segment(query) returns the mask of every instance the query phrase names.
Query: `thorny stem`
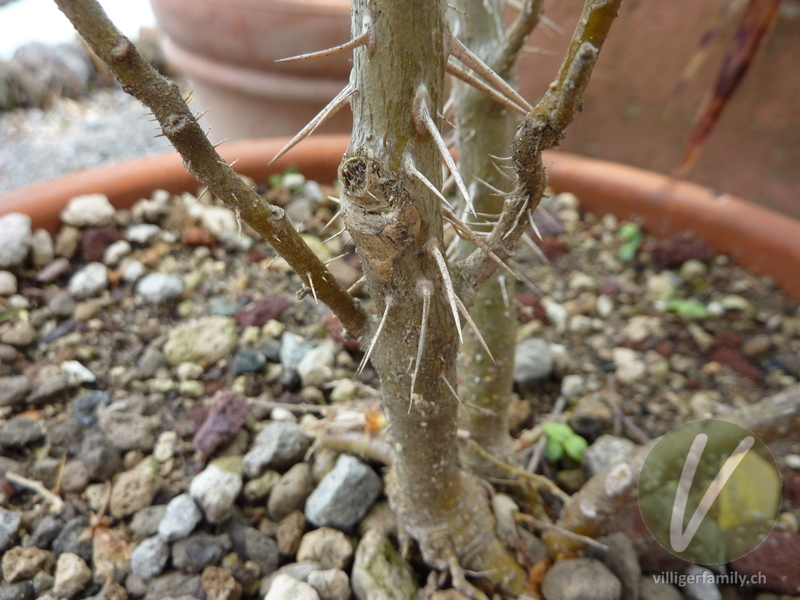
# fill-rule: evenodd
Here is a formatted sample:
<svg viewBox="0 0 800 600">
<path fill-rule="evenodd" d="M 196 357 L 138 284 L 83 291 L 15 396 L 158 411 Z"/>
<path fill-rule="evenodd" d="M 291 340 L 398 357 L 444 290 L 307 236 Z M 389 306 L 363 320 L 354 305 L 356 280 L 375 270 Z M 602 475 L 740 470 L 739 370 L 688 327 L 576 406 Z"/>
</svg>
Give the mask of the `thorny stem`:
<svg viewBox="0 0 800 600">
<path fill-rule="evenodd" d="M 281 256 L 300 274 L 305 274 L 306 284 L 312 283 L 318 295 L 332 310 L 351 334 L 358 337 L 366 333 L 369 316 L 358 303 L 341 285 L 302 239 L 286 217 L 282 209 L 269 203 L 241 180 L 216 152 L 183 99 L 177 85 L 159 74 L 150 66 L 130 41 L 114 26 L 96 0 L 55 0 L 57 5 L 92 49 L 116 76 L 125 91 L 134 96 L 150 109 L 158 120 L 166 136 L 183 158 L 188 171 L 239 215 L 270 243 Z"/>
</svg>

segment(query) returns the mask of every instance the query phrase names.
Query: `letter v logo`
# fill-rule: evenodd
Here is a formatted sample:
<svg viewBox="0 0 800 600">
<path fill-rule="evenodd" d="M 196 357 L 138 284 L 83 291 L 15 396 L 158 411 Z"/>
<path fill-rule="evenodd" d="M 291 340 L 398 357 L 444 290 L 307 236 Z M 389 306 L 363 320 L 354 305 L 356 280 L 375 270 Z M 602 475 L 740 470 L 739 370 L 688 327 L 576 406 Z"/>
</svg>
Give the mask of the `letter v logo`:
<svg viewBox="0 0 800 600">
<path fill-rule="evenodd" d="M 687 549 L 725 484 L 755 442 L 753 435 L 742 439 L 734 451 L 726 460 L 705 493 L 687 525 L 686 530 L 682 532 L 682 525 L 684 518 L 690 490 L 704 450 L 708 441 L 708 436 L 701 432 L 695 438 L 691 446 L 684 464 L 675 498 L 670 525 L 670 543 L 674 552 L 682 552 Z"/>
</svg>

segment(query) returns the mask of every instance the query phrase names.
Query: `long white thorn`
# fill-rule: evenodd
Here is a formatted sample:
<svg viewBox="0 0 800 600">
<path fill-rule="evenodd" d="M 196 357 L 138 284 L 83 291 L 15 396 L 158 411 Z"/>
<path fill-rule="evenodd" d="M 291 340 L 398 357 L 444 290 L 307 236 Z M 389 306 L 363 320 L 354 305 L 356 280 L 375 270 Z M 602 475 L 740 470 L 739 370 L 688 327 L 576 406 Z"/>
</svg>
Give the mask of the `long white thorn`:
<svg viewBox="0 0 800 600">
<path fill-rule="evenodd" d="M 455 299 L 459 310 L 466 321 L 472 329 L 476 337 L 494 364 L 497 364 L 485 340 L 462 301 L 456 296 Z"/>
<path fill-rule="evenodd" d="M 347 290 L 348 294 L 352 294 L 363 285 L 366 281 L 366 277 L 362 275 L 362 276 L 353 283 Z"/>
<path fill-rule="evenodd" d="M 406 154 L 405 162 L 405 166 L 407 173 L 415 178 L 422 183 L 429 189 L 445 204 L 452 209 L 452 206 L 445 197 L 427 177 L 417 169 L 411 157 Z"/>
<path fill-rule="evenodd" d="M 473 70 L 488 83 L 492 85 L 514 102 L 529 112 L 533 109 L 532 105 L 528 102 L 501 77 L 497 74 L 477 56 L 473 53 L 457 38 L 451 35 L 449 39 L 449 54 L 456 58 Z"/>
<path fill-rule="evenodd" d="M 476 176 L 472 176 L 476 181 L 482 184 L 494 194 L 494 195 L 503 197 L 507 196 L 507 193 L 492 185 L 486 181 Z"/>
<path fill-rule="evenodd" d="M 488 245 L 484 242 L 465 224 L 451 211 L 442 206 L 442 214 L 445 219 L 452 223 L 458 236 L 462 239 L 473 243 L 502 268 L 516 278 L 518 278 L 515 272 L 491 250 Z"/>
<path fill-rule="evenodd" d="M 524 233 L 522 238 L 533 250 L 537 255 L 542 262 L 546 264 L 550 264 L 550 261 L 539 246 L 535 242 L 527 233 Z"/>
<path fill-rule="evenodd" d="M 342 209 L 340 208 L 331 218 L 322 228 L 319 233 L 321 234 L 341 215 Z"/>
<path fill-rule="evenodd" d="M 461 327 L 457 302 L 457 297 L 448 268 L 447 263 L 445 259 L 437 245 L 431 243 L 430 252 L 433 256 L 441 274 L 447 296 L 452 310 L 454 321 L 459 337 L 461 343 L 463 343 L 463 336 L 461 331 Z"/>
<path fill-rule="evenodd" d="M 527 117 L 527 111 L 504 95 L 499 92 L 464 69 L 449 60 L 446 66 L 446 71 L 450 74 L 478 90 L 497 102 Z"/>
<path fill-rule="evenodd" d="M 319 302 L 316 290 L 314 285 L 312 276 L 311 272 L 308 272 L 307 275 L 308 282 L 312 292 L 312 294 L 316 304 L 319 304 Z"/>
<path fill-rule="evenodd" d="M 390 299 L 388 299 L 386 305 L 384 312 L 380 322 L 364 356 L 361 361 L 355 374 L 356 377 L 360 375 L 367 363 L 373 351 L 382 332 L 388 316 L 389 310 L 392 304 Z"/>
<path fill-rule="evenodd" d="M 357 37 L 345 43 L 323 50 L 294 56 L 276 60 L 275 62 L 279 63 L 299 61 L 323 58 L 343 53 L 363 45 L 366 45 L 370 36 L 369 30 L 366 30 Z"/>
<path fill-rule="evenodd" d="M 410 402 L 408 412 L 410 413 L 411 408 L 415 391 L 415 387 L 421 365 L 426 343 L 429 315 L 431 295 L 432 295 L 431 286 L 429 282 L 426 281 L 419 285 L 423 298 L 422 320 L 415 364 L 412 376 L 410 396 Z"/>
<path fill-rule="evenodd" d="M 453 386 L 444 374 L 444 373 L 439 374 L 450 391 L 460 404 L 463 404 L 463 402 Z"/>
<path fill-rule="evenodd" d="M 287 145 L 282 148 L 269 164 L 271 164 L 287 152 L 298 143 L 310 135 L 321 125 L 340 110 L 344 106 L 349 102 L 351 96 L 358 91 L 352 85 L 348 84 L 339 94 L 332 99 L 330 103 L 323 108 L 301 131 L 297 133 Z"/>
<path fill-rule="evenodd" d="M 456 185 L 463 196 L 471 211 L 475 212 L 473 205 L 465 184 L 451 155 L 444 140 L 441 135 L 430 113 L 428 106 L 428 94 L 426 89 L 422 85 L 418 90 L 414 100 L 414 112 L 418 129 L 427 130 L 439 150 L 442 157 L 455 181 Z"/>
<path fill-rule="evenodd" d="M 528 213 L 529 221 L 534 231 L 539 239 L 543 241 L 543 238 L 541 234 L 533 216 L 531 212 L 529 211 Z"/>
</svg>

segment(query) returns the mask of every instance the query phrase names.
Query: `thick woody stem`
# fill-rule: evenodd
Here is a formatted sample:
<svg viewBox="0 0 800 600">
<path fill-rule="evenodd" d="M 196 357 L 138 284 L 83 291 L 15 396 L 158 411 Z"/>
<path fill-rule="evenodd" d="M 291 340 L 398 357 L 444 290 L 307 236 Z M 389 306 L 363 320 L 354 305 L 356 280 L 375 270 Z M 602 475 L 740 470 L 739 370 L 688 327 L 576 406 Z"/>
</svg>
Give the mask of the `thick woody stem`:
<svg viewBox="0 0 800 600">
<path fill-rule="evenodd" d="M 282 209 L 269 203 L 246 184 L 241 179 L 216 152 L 183 99 L 177 85 L 159 74 L 150 66 L 130 41 L 114 26 L 96 0 L 55 0 L 57 5 L 92 49 L 116 76 L 125 91 L 134 96 L 150 109 L 161 125 L 165 135 L 181 155 L 188 171 L 266 239 L 295 270 L 339 318 L 345 328 L 355 336 L 362 336 L 367 330 L 368 316 L 353 297 L 346 291 L 303 240 L 285 216 Z"/>
</svg>

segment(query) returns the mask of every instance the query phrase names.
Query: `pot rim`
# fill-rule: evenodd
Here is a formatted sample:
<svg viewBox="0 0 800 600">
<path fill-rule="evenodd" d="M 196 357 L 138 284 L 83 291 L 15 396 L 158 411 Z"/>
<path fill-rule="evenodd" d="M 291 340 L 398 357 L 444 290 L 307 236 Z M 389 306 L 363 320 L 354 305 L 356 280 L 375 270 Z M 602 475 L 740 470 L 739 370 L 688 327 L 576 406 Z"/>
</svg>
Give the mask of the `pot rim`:
<svg viewBox="0 0 800 600">
<path fill-rule="evenodd" d="M 580 198 L 582 209 L 601 214 L 611 213 L 621 219 L 640 219 L 648 232 L 661 237 L 689 231 L 706 240 L 716 252 L 728 254 L 739 264 L 774 279 L 787 295 L 800 302 L 800 221 L 727 194 L 720 194 L 702 186 L 632 167 L 550 150 L 544 156 L 551 187 L 558 192 L 572 192 Z M 154 189 L 163 189 L 175 193 L 199 189 L 200 185 L 185 169 L 178 153 L 170 152 L 94 168 L 17 189 L 0 196 L 0 216 L 13 212 L 31 215 L 33 228 L 45 228 L 52 232 L 57 230 L 61 211 L 74 196 L 91 193 L 104 193 L 116 208 L 127 208 L 141 198 L 149 197 Z M 261 181 L 294 165 L 307 177 L 321 181 L 332 181 L 349 141 L 349 135 L 317 135 L 309 142 L 300 144 L 271 165 L 266 163 L 290 140 L 284 137 L 230 142 L 220 147 L 220 153 L 227 162 L 237 159 L 237 172 Z"/>
</svg>

